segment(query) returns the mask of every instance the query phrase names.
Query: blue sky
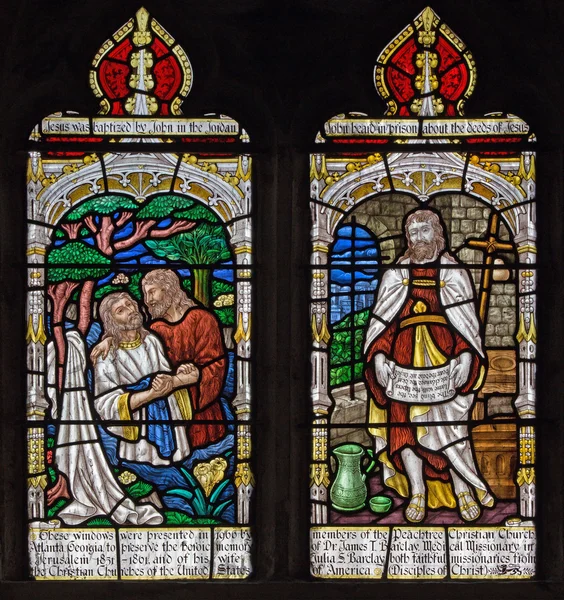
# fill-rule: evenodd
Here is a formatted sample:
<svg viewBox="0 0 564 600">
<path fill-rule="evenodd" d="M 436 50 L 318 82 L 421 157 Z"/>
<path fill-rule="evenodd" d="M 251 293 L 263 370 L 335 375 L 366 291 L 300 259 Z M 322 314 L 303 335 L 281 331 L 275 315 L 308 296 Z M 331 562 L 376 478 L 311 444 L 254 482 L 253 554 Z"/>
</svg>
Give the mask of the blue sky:
<svg viewBox="0 0 564 600">
<path fill-rule="evenodd" d="M 337 229 L 336 240 L 330 255 L 331 265 L 350 265 L 354 262 L 359 267 L 353 271 L 346 269 L 332 268 L 330 272 L 330 282 L 342 286 L 350 286 L 354 283 L 363 281 L 376 283 L 377 270 L 373 267 L 378 264 L 378 249 L 376 241 L 372 234 L 359 225 L 354 226 L 346 225 Z M 369 265 L 373 268 L 363 268 L 363 265 Z M 348 291 L 344 289 L 340 291 Z"/>
</svg>

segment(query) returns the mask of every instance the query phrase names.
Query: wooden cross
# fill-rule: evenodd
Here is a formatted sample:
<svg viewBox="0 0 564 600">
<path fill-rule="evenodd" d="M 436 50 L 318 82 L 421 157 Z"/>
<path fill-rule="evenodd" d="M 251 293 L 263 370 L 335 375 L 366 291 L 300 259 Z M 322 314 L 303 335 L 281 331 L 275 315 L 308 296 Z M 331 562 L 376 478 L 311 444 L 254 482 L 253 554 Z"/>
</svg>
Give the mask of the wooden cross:
<svg viewBox="0 0 564 600">
<path fill-rule="evenodd" d="M 492 266 L 494 263 L 494 256 L 497 252 L 504 251 L 513 252 L 513 245 L 506 242 L 500 242 L 497 237 L 499 228 L 499 215 L 492 211 L 489 219 L 487 235 L 486 239 L 470 239 L 466 241 L 468 247 L 477 249 L 485 253 L 486 257 L 484 263 L 485 268 L 481 280 L 479 299 L 479 316 L 481 321 L 485 322 L 487 314 L 488 303 L 492 279 Z"/>
</svg>

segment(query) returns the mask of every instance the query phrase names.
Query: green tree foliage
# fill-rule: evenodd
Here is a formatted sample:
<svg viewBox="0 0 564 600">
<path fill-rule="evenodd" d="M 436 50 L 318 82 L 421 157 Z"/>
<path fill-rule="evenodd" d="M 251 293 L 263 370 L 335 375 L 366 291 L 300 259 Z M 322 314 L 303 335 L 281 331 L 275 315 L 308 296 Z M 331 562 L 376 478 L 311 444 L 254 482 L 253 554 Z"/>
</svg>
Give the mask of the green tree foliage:
<svg viewBox="0 0 564 600">
<path fill-rule="evenodd" d="M 188 278 L 184 279 L 182 279 L 181 283 L 183 288 L 187 291 L 187 292 L 192 293 L 192 283 L 190 279 Z"/>
<path fill-rule="evenodd" d="M 356 329 L 354 333 L 354 357 L 355 361 L 362 359 L 362 354 L 364 335 L 364 329 Z"/>
<path fill-rule="evenodd" d="M 191 231 L 182 233 L 165 240 L 148 240 L 146 244 L 156 256 L 175 261 L 181 261 L 187 264 L 212 264 L 227 260 L 231 257 L 225 238 L 224 229 L 220 226 L 203 223 Z"/>
<path fill-rule="evenodd" d="M 148 240 L 145 245 L 158 257 L 194 265 L 211 265 L 231 259 L 231 254 L 225 238 L 225 232 L 221 226 L 204 222 L 191 231 L 185 232 L 164 240 Z M 209 282 L 210 270 L 205 268 L 194 268 L 193 272 L 194 280 L 194 297 L 208 307 L 210 300 L 210 287 Z"/>
<path fill-rule="evenodd" d="M 354 324 L 354 332 L 351 328 L 351 314 L 345 317 L 333 326 L 333 333 L 329 349 L 330 357 L 330 386 L 344 385 L 350 383 L 352 378 L 356 381 L 361 379 L 364 367 L 363 354 L 363 347 L 364 331 L 369 319 L 371 310 L 367 309 L 354 314 L 353 320 Z M 354 373 L 350 362 L 353 361 Z"/>
<path fill-rule="evenodd" d="M 222 324 L 226 326 L 233 326 L 235 321 L 234 316 L 234 306 L 224 307 L 215 309 L 214 311 L 216 315 Z"/>
<path fill-rule="evenodd" d="M 107 275 L 111 271 L 108 265 L 112 262 L 96 249 L 91 247 L 80 241 L 74 241 L 66 244 L 59 248 L 53 248 L 49 253 L 47 262 L 49 266 L 47 275 L 50 283 L 57 283 L 65 281 L 82 281 L 88 279 L 98 279 Z M 63 265 L 58 268 L 54 265 Z"/>
<path fill-rule="evenodd" d="M 177 511 L 165 511 L 165 521 L 167 525 L 207 525 L 220 524 L 222 521 L 218 519 L 203 517 L 194 518 L 189 516 L 184 513 Z"/>
<path fill-rule="evenodd" d="M 350 330 L 337 331 L 334 333 L 330 347 L 330 365 L 338 365 L 351 362 L 351 331 Z"/>
<path fill-rule="evenodd" d="M 215 224 L 219 223 L 218 218 L 207 208 L 191 199 L 175 195 L 162 195 L 154 198 L 144 205 L 136 215 L 136 219 L 160 219 L 168 217 L 185 220 Z"/>
<path fill-rule="evenodd" d="M 190 208 L 194 205 L 194 200 L 176 195 L 161 195 L 152 199 L 143 206 L 136 215 L 136 219 L 160 219 L 168 217 L 186 218 L 178 214 Z"/>
<path fill-rule="evenodd" d="M 354 313 L 354 327 L 365 327 L 368 322 L 370 314 L 370 309 L 366 309 L 359 312 Z M 333 330 L 338 330 L 347 329 L 351 327 L 351 317 L 349 314 L 340 321 L 333 326 Z"/>
<path fill-rule="evenodd" d="M 139 208 L 139 204 L 129 197 L 118 195 L 103 195 L 86 201 L 82 203 L 75 209 L 66 215 L 66 220 L 72 222 L 79 221 L 87 215 L 91 214 L 96 215 L 110 215 L 122 211 L 135 211 Z"/>
<path fill-rule="evenodd" d="M 219 223 L 219 219 L 210 211 L 202 205 L 197 205 L 189 210 L 179 212 L 175 213 L 175 217 L 195 221 L 205 221 L 214 224 Z"/>
<path fill-rule="evenodd" d="M 336 386 L 349 384 L 351 380 L 351 365 L 345 365 L 340 367 L 330 368 L 330 386 Z"/>
<path fill-rule="evenodd" d="M 233 294 L 235 290 L 235 287 L 233 283 L 228 282 L 220 280 L 214 279 L 212 282 L 212 297 L 216 298 L 221 295 L 226 294 Z"/>
</svg>

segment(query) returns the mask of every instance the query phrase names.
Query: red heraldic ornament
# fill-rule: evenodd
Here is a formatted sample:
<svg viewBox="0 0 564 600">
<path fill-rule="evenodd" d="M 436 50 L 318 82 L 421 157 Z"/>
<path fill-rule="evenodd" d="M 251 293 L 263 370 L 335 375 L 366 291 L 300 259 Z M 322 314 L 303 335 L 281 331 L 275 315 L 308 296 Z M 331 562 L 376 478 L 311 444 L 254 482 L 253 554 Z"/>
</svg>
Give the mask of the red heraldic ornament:
<svg viewBox="0 0 564 600">
<path fill-rule="evenodd" d="M 412 116 L 435 116 L 442 115 L 450 117 L 463 114 L 464 103 L 473 91 L 476 79 L 476 71 L 474 59 L 464 43 L 443 23 L 432 9 L 428 7 L 385 48 L 378 58 L 375 70 L 375 84 L 378 92 L 388 105 L 387 115 Z"/>
<path fill-rule="evenodd" d="M 131 19 L 102 45 L 95 57 L 90 75 L 90 84 L 96 96 L 101 99 L 101 114 L 122 115 L 157 116 L 181 115 L 180 106 L 190 90 L 192 83 L 192 69 L 188 58 L 183 50 L 154 18 L 142 7 L 136 14 L 135 19 Z"/>
</svg>

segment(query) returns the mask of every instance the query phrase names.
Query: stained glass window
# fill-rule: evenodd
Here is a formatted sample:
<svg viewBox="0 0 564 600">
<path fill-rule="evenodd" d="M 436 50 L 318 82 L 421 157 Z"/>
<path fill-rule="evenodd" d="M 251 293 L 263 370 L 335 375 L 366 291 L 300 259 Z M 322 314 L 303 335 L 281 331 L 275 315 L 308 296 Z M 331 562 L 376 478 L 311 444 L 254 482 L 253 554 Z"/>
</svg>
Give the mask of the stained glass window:
<svg viewBox="0 0 564 600">
<path fill-rule="evenodd" d="M 526 122 L 511 114 L 492 113 L 480 118 L 465 118 L 463 106 L 474 90 L 477 66 L 468 48 L 431 8 L 426 8 L 379 54 L 374 73 L 375 88 L 389 106 L 383 119 L 359 113 L 340 114 L 326 122 L 316 140 L 320 150 L 310 155 L 311 228 L 311 409 L 312 447 L 310 481 L 311 515 L 310 544 L 311 574 L 317 578 L 416 579 L 527 579 L 535 576 L 536 538 L 535 457 L 536 287 L 535 138 Z"/>
<path fill-rule="evenodd" d="M 27 170 L 28 214 L 27 411 L 29 554 L 31 576 L 38 579 L 242 579 L 252 574 L 250 502 L 255 483 L 251 465 L 251 303 L 252 295 L 251 156 L 235 149 L 250 139 L 236 120 L 216 113 L 196 118 L 183 117 L 180 108 L 192 85 L 192 66 L 183 49 L 145 9 L 141 9 L 95 54 L 89 82 L 101 105 L 99 114 L 90 118 L 67 112 L 49 115 L 33 130 Z"/>
</svg>

